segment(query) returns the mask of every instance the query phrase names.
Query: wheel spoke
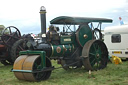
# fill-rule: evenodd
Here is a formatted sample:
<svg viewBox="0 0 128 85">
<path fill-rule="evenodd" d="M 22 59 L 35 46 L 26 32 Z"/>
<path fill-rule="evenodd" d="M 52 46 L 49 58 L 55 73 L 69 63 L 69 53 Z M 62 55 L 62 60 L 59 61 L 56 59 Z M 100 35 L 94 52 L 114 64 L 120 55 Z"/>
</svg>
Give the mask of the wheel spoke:
<svg viewBox="0 0 128 85">
<path fill-rule="evenodd" d="M 22 46 L 18 45 L 20 46 L 18 46 L 21 52 L 22 51 L 24 50 Z"/>
<path fill-rule="evenodd" d="M 97 50 L 100 50 L 100 47 L 99 44 Z"/>
<path fill-rule="evenodd" d="M 37 69 L 38 65 L 37 63 L 34 63 L 34 69 Z"/>
<path fill-rule="evenodd" d="M 41 75 L 42 74 L 38 73 L 36 75 L 36 79 L 40 79 Z"/>
<path fill-rule="evenodd" d="M 98 46 L 100 45 L 96 44 L 96 48 L 98 51 Z"/>
<path fill-rule="evenodd" d="M 14 36 L 15 36 L 16 32 L 15 32 L 11 35 Z"/>
<path fill-rule="evenodd" d="M 96 53 L 96 48 L 94 44 L 93 43 L 93 47 Z"/>
<path fill-rule="evenodd" d="M 94 58 L 92 62 L 91 60 L 91 64 L 95 63 L 96 58 L 95 60 Z"/>
<path fill-rule="evenodd" d="M 96 43 L 94 44 L 95 46 L 96 52 L 98 49 L 98 44 Z"/>
<path fill-rule="evenodd" d="M 95 56 L 95 54 L 93 53 L 88 53 L 91 55 Z"/>
<path fill-rule="evenodd" d="M 12 32 L 11 31 L 11 27 L 9 27 L 10 35 Z"/>
<path fill-rule="evenodd" d="M 8 41 L 12 38 L 11 37 L 5 41 L 5 43 L 10 42 Z"/>
</svg>

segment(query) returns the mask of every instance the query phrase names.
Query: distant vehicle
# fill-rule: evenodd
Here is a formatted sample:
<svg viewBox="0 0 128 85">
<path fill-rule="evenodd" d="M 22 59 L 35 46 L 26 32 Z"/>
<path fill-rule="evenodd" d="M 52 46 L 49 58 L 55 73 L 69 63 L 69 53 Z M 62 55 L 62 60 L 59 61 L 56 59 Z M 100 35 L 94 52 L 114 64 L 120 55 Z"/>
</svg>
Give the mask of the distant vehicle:
<svg viewBox="0 0 128 85">
<path fill-rule="evenodd" d="M 26 47 L 24 44 L 28 39 L 32 38 L 34 41 L 34 38 L 29 34 L 24 34 L 22 37 L 21 34 L 18 28 L 14 26 L 10 26 L 5 28 L 3 25 L 0 25 L 0 62 L 5 65 L 12 65 L 17 57 L 19 56 L 19 52 L 22 51 L 24 51 Z"/>
<path fill-rule="evenodd" d="M 122 26 L 118 26 L 106 27 L 104 30 L 104 41 L 107 47 L 109 52 L 109 56 L 113 56 L 111 55 L 117 56 L 121 58 L 128 58 L 128 25 L 120 25 Z"/>
</svg>

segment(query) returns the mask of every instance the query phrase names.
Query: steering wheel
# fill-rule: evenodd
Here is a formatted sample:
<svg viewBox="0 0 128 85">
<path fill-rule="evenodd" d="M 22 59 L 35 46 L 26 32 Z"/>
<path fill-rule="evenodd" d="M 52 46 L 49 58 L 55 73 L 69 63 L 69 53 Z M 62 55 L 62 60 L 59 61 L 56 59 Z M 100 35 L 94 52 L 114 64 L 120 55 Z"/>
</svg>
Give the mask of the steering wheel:
<svg viewBox="0 0 128 85">
<path fill-rule="evenodd" d="M 21 38 L 21 34 L 19 30 L 17 30 L 19 29 L 13 26 L 8 26 L 10 27 L 5 28 L 2 34 L 1 39 L 5 45 L 6 45 L 10 47 L 14 44 L 12 43 L 14 43 Z"/>
</svg>

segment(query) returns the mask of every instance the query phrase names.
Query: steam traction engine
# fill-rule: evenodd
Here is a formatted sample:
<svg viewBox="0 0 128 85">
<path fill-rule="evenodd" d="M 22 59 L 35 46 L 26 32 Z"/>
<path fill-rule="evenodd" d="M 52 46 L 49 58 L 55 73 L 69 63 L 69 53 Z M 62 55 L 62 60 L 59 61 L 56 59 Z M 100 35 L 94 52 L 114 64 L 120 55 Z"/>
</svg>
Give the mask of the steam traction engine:
<svg viewBox="0 0 128 85">
<path fill-rule="evenodd" d="M 97 18 L 76 17 L 73 17 L 63 16 L 55 18 L 49 22 L 52 24 L 49 28 L 49 30 L 46 34 L 46 11 L 44 7 L 42 6 L 40 11 L 41 19 L 41 36 L 42 34 L 41 42 L 38 42 L 38 43 L 31 40 L 29 40 L 26 44 L 29 49 L 30 50 L 25 51 L 21 51 L 19 55 L 20 55 L 16 60 L 14 63 L 13 68 L 14 76 L 15 74 L 16 78 L 23 80 L 34 81 L 39 81 L 48 79 L 50 77 L 51 73 L 54 68 L 51 63 L 50 59 L 57 59 L 58 61 L 62 66 L 65 70 L 73 68 L 79 68 L 83 66 L 84 66 L 86 70 L 93 70 L 102 69 L 106 67 L 107 66 L 108 56 L 108 52 L 106 46 L 99 38 L 101 38 L 101 26 L 102 22 L 112 22 L 112 20 L 111 19 Z M 63 29 L 63 31 L 58 33 L 59 29 L 59 27 L 53 25 L 53 24 L 60 25 Z M 98 22 L 98 24 L 97 28 L 94 28 L 92 22 Z M 97 29 L 98 27 L 99 29 L 99 30 Z M 61 26 L 64 25 L 63 27 Z M 77 28 L 78 26 L 78 29 L 75 28 Z M 73 29 L 74 27 L 74 30 L 71 29 Z M 90 22 L 90 26 L 89 24 Z"/>
<path fill-rule="evenodd" d="M 15 60 L 18 56 L 20 51 L 23 51 L 25 49 L 23 45 L 24 41 L 25 41 L 25 37 L 21 36 L 21 34 L 18 28 L 17 28 L 13 26 L 10 26 L 6 28 L 4 26 L 1 30 L 0 43 L 0 62 L 5 65 L 9 65 L 14 63 Z"/>
</svg>

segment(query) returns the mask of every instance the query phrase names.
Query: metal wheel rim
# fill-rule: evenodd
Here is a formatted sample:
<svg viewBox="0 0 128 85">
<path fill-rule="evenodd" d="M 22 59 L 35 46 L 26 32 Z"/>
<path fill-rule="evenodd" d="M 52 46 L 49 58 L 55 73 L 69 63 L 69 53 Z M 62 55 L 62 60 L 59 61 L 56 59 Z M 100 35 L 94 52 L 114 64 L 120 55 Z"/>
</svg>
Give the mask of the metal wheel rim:
<svg viewBox="0 0 128 85">
<path fill-rule="evenodd" d="M 51 74 L 51 71 L 45 71 L 47 72 L 35 73 L 32 75 L 34 76 L 36 81 L 38 81 L 45 80 L 49 78 Z M 41 62 L 40 63 L 41 57 L 38 57 L 35 61 L 33 66 L 33 70 L 41 70 L 40 66 Z M 46 57 L 46 67 L 51 67 L 51 63 L 49 59 Z"/>
</svg>

